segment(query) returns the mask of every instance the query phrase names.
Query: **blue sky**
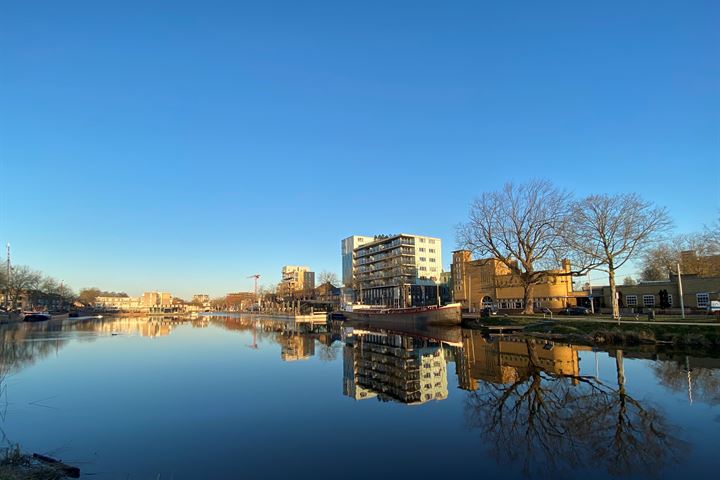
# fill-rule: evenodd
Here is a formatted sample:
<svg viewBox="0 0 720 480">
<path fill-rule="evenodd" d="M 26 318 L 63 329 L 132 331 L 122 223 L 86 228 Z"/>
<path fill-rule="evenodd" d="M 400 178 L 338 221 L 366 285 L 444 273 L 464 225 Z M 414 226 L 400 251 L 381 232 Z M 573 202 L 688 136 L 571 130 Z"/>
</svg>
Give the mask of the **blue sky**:
<svg viewBox="0 0 720 480">
<path fill-rule="evenodd" d="M 21 2 L 0 0 L 0 241 L 12 243 L 14 262 L 33 266 L 78 288 L 92 286 L 135 293 L 150 289 L 169 290 L 184 297 L 201 290 L 215 295 L 252 288 L 248 275 L 262 273 L 261 283 L 277 282 L 282 264 L 299 264 L 340 273 L 340 239 L 351 234 L 409 232 L 443 237 L 446 269 L 455 245 L 454 226 L 466 217 L 468 205 L 482 191 L 496 189 L 506 182 L 546 177 L 579 194 L 632 191 L 669 208 L 679 233 L 698 230 L 718 216 L 720 193 L 720 4 L 716 2 L 468 2 L 380 1 L 376 2 L 56 1 Z"/>
</svg>

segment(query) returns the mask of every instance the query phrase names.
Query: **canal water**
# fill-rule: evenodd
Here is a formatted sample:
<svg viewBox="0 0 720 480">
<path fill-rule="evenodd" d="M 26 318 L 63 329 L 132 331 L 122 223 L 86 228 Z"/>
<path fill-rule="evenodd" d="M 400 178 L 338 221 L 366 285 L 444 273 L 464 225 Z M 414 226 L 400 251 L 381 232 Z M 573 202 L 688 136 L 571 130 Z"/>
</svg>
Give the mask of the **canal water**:
<svg viewBox="0 0 720 480">
<path fill-rule="evenodd" d="M 43 453 L 80 467 L 83 478 L 114 479 L 283 478 L 451 478 L 456 475 L 490 478 L 714 478 L 720 467 L 720 360 L 698 354 L 687 355 L 646 349 L 596 351 L 588 347 L 521 337 L 484 338 L 479 332 L 459 329 L 416 330 L 408 328 L 379 329 L 364 325 L 306 325 L 237 316 L 210 316 L 187 322 L 143 319 L 88 320 L 53 324 L 2 325 L 0 423 L 3 446 L 19 444 L 23 451 Z"/>
</svg>

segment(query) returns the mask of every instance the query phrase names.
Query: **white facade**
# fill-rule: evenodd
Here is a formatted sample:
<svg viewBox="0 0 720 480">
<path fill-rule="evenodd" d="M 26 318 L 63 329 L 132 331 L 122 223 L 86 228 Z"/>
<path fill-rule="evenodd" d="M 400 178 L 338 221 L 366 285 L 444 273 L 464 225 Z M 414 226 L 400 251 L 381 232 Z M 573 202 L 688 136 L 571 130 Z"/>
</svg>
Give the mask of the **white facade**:
<svg viewBox="0 0 720 480">
<path fill-rule="evenodd" d="M 352 284 L 356 300 L 369 304 L 395 306 L 403 306 L 429 304 L 437 304 L 438 300 L 434 289 L 429 296 L 425 287 L 437 285 L 441 281 L 442 271 L 442 242 L 440 238 L 407 234 L 398 234 L 374 239 L 369 242 L 363 242 L 353 250 L 352 263 Z"/>
<path fill-rule="evenodd" d="M 442 270 L 442 243 L 441 239 L 433 237 L 415 236 L 411 236 L 415 238 L 415 264 L 418 270 L 418 278 L 421 280 L 430 280 L 434 282 L 440 281 Z"/>
<path fill-rule="evenodd" d="M 345 287 L 352 287 L 354 273 L 355 269 L 354 250 L 363 245 L 374 241 L 374 236 L 369 236 L 354 235 L 341 240 L 342 264 L 342 281 Z"/>
</svg>

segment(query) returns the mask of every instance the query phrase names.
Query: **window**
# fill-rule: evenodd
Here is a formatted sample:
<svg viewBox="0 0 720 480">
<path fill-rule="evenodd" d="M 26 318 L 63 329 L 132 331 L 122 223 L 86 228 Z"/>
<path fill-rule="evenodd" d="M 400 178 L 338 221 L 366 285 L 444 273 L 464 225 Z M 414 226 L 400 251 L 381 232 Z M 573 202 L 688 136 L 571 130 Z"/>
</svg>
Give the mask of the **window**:
<svg viewBox="0 0 720 480">
<path fill-rule="evenodd" d="M 430 248 L 429 251 L 429 253 L 435 253 L 435 249 L 434 248 Z"/>
<path fill-rule="evenodd" d="M 429 243 L 431 244 L 435 244 L 435 240 L 433 239 L 429 239 Z"/>
<path fill-rule="evenodd" d="M 437 271 L 437 268 L 436 267 L 432 267 L 431 266 L 430 271 L 435 272 Z"/>
<path fill-rule="evenodd" d="M 425 239 L 424 238 L 420 238 L 419 241 L 421 243 L 425 243 Z"/>
<path fill-rule="evenodd" d="M 425 248 L 424 247 L 420 247 L 419 250 L 421 252 L 425 252 Z"/>
<path fill-rule="evenodd" d="M 514 302 L 515 306 L 514 308 L 519 309 L 523 308 L 523 302 L 521 301 L 516 301 Z"/>
<path fill-rule="evenodd" d="M 426 257 L 421 257 L 418 259 L 422 262 L 426 261 Z"/>
<path fill-rule="evenodd" d="M 635 295 L 627 295 L 626 298 L 626 302 L 627 306 L 631 307 L 632 306 L 637 306 L 637 296 Z"/>
<path fill-rule="evenodd" d="M 643 295 L 643 305 L 646 307 L 654 307 L 655 305 L 655 296 L 653 295 Z"/>
<path fill-rule="evenodd" d="M 436 258 L 432 257 L 430 258 L 430 262 L 434 262 L 432 263 L 436 262 Z"/>
<path fill-rule="evenodd" d="M 424 266 L 420 266 L 419 269 L 421 271 L 426 271 L 426 267 Z"/>
<path fill-rule="evenodd" d="M 667 302 L 669 307 L 672 307 L 673 305 L 673 299 L 672 294 L 668 294 L 667 297 Z"/>
<path fill-rule="evenodd" d="M 697 307 L 700 308 L 707 308 L 709 305 L 709 294 L 707 293 L 697 293 L 696 295 L 697 303 Z"/>
</svg>

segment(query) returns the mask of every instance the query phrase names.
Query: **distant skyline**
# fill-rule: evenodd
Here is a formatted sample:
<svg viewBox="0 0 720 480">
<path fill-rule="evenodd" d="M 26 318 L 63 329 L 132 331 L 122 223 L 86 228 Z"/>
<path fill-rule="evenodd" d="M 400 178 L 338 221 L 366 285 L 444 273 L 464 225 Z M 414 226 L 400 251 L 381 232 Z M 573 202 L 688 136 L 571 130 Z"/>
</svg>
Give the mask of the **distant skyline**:
<svg viewBox="0 0 720 480">
<path fill-rule="evenodd" d="M 720 206 L 720 4 L 716 2 L 512 2 L 314 2 L 128 1 L 0 2 L 0 242 L 12 244 L 13 263 L 29 265 L 78 289 L 94 286 L 136 295 L 145 290 L 168 290 L 181 297 L 252 289 L 251 274 L 262 274 L 261 284 L 277 283 L 285 263 L 341 273 L 340 240 L 352 234 L 414 233 L 443 239 L 443 268 L 449 268 L 457 224 L 465 220 L 470 202 L 483 191 L 498 189 L 505 182 L 547 178 L 577 194 L 634 192 L 669 209 L 678 233 L 697 231 L 716 220 Z M 593 283 L 602 284 L 602 273 L 592 274 Z"/>
</svg>

